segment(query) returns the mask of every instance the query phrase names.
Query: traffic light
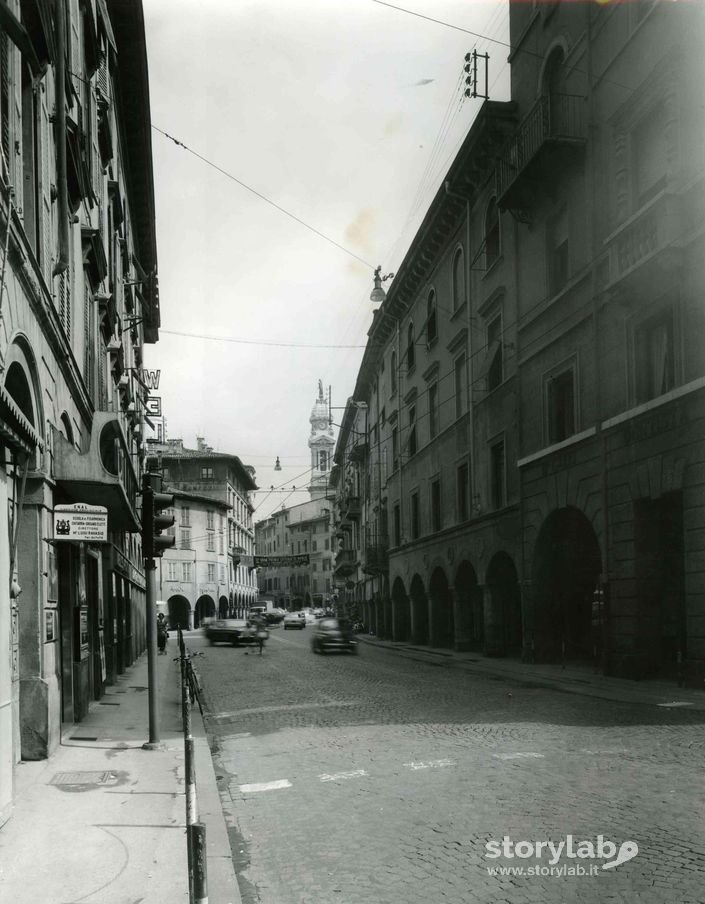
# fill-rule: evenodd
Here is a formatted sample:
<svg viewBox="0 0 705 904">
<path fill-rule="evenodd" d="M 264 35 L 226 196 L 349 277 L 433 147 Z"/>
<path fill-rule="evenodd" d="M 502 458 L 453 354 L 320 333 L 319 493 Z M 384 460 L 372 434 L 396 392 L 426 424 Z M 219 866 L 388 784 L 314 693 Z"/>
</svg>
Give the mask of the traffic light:
<svg viewBox="0 0 705 904">
<path fill-rule="evenodd" d="M 175 498 L 173 494 L 160 492 L 161 488 L 161 476 L 150 473 L 143 475 L 142 537 L 142 551 L 144 559 L 150 559 L 162 556 L 165 549 L 174 547 L 176 537 L 162 534 L 164 530 L 174 525 L 175 521 L 174 516 L 163 512 L 174 505 Z"/>
</svg>

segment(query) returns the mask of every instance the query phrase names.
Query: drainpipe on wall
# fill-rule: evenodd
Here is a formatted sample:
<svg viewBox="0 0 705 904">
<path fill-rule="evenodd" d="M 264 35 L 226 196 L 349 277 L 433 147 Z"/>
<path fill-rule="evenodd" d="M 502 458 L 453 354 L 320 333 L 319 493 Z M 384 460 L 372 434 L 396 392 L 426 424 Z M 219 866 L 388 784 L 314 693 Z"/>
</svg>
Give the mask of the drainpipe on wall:
<svg viewBox="0 0 705 904">
<path fill-rule="evenodd" d="M 66 40 L 66 27 L 65 0 L 56 0 L 55 6 L 56 10 L 57 57 L 56 76 L 57 169 L 59 219 L 58 223 L 59 245 L 59 256 L 52 272 L 54 277 L 66 271 L 69 265 L 69 216 L 66 147 L 66 67 L 65 62 Z"/>
</svg>

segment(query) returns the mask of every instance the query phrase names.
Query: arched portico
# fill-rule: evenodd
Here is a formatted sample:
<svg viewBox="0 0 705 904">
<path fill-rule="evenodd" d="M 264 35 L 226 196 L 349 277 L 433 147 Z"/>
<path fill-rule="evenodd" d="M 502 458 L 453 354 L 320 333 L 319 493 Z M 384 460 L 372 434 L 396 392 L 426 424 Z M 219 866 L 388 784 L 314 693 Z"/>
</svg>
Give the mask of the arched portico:
<svg viewBox="0 0 705 904">
<path fill-rule="evenodd" d="M 410 587 L 412 638 L 413 642 L 419 644 L 428 644 L 430 639 L 429 634 L 429 621 L 428 600 L 422 580 L 417 573 L 412 579 Z"/>
<path fill-rule="evenodd" d="M 411 609 L 410 600 L 406 592 L 402 579 L 398 576 L 394 581 L 392 589 L 392 601 L 393 613 L 394 635 L 393 639 L 396 641 L 411 641 Z"/>
<path fill-rule="evenodd" d="M 184 596 L 176 595 L 169 598 L 167 602 L 169 626 L 174 630 L 177 626 L 184 630 L 188 630 L 193 627 L 192 622 L 192 614 L 189 602 Z"/>
<path fill-rule="evenodd" d="M 438 567 L 432 572 L 429 590 L 429 594 L 431 606 L 430 641 L 433 647 L 453 648 L 455 641 L 455 629 L 452 592 L 449 587 L 445 573 L 442 568 Z"/>
<path fill-rule="evenodd" d="M 598 540 L 591 523 L 582 511 L 572 506 L 554 511 L 545 519 L 538 536 L 533 557 L 533 637 L 534 655 L 540 661 L 564 659 L 573 660 L 588 660 L 592 658 L 592 635 L 591 630 L 592 599 L 601 571 L 601 557 Z"/>
<path fill-rule="evenodd" d="M 220 596 L 218 611 L 219 618 L 224 619 L 228 617 L 229 612 L 229 608 L 227 596 Z"/>
<path fill-rule="evenodd" d="M 208 595 L 202 595 L 197 601 L 194 613 L 194 622 L 193 627 L 197 628 L 201 626 L 205 618 L 214 618 L 216 614 L 216 608 L 215 603 L 212 597 Z"/>
<path fill-rule="evenodd" d="M 484 619 L 483 596 L 482 590 L 478 585 L 477 575 L 472 565 L 466 560 L 462 560 L 456 572 L 454 587 L 456 620 L 456 649 L 461 650 L 482 650 L 484 641 Z"/>
<path fill-rule="evenodd" d="M 488 567 L 485 580 L 487 595 L 485 611 L 485 651 L 491 655 L 520 656 L 522 651 L 522 623 L 521 596 L 516 569 L 510 556 L 504 550 L 493 555 Z"/>
</svg>

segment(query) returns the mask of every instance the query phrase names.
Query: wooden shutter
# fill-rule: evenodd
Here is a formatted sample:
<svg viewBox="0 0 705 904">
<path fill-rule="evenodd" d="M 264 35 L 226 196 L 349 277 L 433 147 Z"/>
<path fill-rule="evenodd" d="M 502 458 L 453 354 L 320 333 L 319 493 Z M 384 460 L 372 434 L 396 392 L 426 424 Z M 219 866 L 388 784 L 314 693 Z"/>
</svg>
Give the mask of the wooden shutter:
<svg viewBox="0 0 705 904">
<path fill-rule="evenodd" d="M 52 258 L 55 245 L 52 217 L 51 182 L 53 169 L 52 162 L 54 151 L 48 112 L 48 83 L 45 78 L 39 86 L 39 143 L 40 163 L 39 170 L 40 182 L 39 191 L 40 195 L 39 256 L 40 266 L 47 285 L 51 285 L 53 263 Z"/>
</svg>

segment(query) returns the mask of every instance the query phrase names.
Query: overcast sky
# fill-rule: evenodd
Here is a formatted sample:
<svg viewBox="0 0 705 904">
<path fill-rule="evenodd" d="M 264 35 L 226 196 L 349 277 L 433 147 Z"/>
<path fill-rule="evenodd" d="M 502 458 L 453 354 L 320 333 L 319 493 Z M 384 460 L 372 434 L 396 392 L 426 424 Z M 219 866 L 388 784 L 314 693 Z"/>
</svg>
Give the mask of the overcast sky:
<svg viewBox="0 0 705 904">
<path fill-rule="evenodd" d="M 181 438 L 192 448 L 200 435 L 217 451 L 235 454 L 257 471 L 256 521 L 282 505 L 306 501 L 308 494 L 289 490 L 307 485 L 309 420 L 320 380 L 332 389 L 332 406 L 343 406 L 353 389 L 374 307 L 369 300 L 374 267 L 381 263 L 384 273 L 396 270 L 448 166 L 482 102 L 462 99 L 462 67 L 468 50 L 489 51 L 491 100 L 508 100 L 508 0 L 411 0 L 394 4 L 411 12 L 368 0 L 143 0 L 147 27 L 159 263 L 161 326 L 159 343 L 146 349 L 146 367 L 161 369 L 160 394 L 169 438 Z M 489 36 L 499 44 L 479 39 L 461 29 Z M 277 455 L 284 470 L 272 470 Z"/>
</svg>

